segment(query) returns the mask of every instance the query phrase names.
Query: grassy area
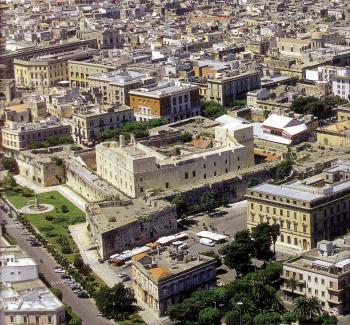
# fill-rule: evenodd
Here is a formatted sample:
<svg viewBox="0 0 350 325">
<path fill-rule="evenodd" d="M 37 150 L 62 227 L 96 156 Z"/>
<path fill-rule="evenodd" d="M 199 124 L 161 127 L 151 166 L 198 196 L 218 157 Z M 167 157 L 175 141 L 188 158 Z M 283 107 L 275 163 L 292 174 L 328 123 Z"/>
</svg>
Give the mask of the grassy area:
<svg viewBox="0 0 350 325">
<path fill-rule="evenodd" d="M 10 245 L 16 245 L 17 243 L 17 242 L 9 233 L 5 232 L 2 234 L 3 236 L 7 241 Z"/>
<path fill-rule="evenodd" d="M 117 324 L 120 325 L 146 325 L 146 324 L 143 320 L 139 314 L 134 314 L 130 316 L 129 319 L 128 319 L 121 321 L 117 321 Z"/>
<path fill-rule="evenodd" d="M 55 209 L 51 211 L 40 214 L 25 214 L 24 216 L 33 226 L 37 228 L 48 241 L 60 249 L 64 255 L 68 260 L 73 261 L 78 249 L 68 231 L 68 227 L 69 225 L 85 221 L 85 213 L 55 190 L 51 192 L 38 194 L 38 203 L 54 205 Z M 8 190 L 5 194 L 8 200 L 18 209 L 34 202 L 34 195 L 24 196 L 22 192 L 23 188 L 19 187 L 14 190 Z M 63 250 L 69 246 L 71 250 L 64 251 Z"/>
</svg>

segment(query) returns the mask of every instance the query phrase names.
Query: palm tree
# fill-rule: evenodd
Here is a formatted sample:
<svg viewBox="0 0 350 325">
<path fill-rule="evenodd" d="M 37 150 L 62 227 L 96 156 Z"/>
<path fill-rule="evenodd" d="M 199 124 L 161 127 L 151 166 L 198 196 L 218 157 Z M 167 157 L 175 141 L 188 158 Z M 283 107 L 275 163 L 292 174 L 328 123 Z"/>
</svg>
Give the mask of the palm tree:
<svg viewBox="0 0 350 325">
<path fill-rule="evenodd" d="M 297 287 L 298 283 L 299 284 L 298 280 L 294 277 L 293 278 L 289 278 L 286 280 L 285 281 L 285 285 L 286 283 L 287 287 L 290 287 L 292 292 L 292 301 L 294 305 L 294 291 Z"/>
<path fill-rule="evenodd" d="M 277 239 L 277 238 L 280 234 L 280 226 L 277 224 L 273 224 L 270 229 L 271 237 L 273 244 L 274 261 L 275 259 L 276 261 L 276 254 L 275 247 Z"/>
<path fill-rule="evenodd" d="M 316 297 L 307 298 L 306 296 L 303 296 L 296 299 L 293 310 L 299 321 L 300 322 L 305 321 L 305 320 L 309 321 L 314 319 L 322 313 L 322 307 L 320 302 L 318 298 Z"/>
</svg>

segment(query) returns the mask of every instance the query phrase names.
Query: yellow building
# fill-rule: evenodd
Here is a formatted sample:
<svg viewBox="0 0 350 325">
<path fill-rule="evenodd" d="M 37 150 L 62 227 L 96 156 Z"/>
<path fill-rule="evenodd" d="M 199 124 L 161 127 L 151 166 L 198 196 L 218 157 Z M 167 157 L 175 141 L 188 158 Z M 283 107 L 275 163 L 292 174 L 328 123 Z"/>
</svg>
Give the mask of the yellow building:
<svg viewBox="0 0 350 325">
<path fill-rule="evenodd" d="M 246 197 L 248 201 L 247 206 L 247 226 L 250 230 L 263 222 L 280 225 L 281 234 L 277 241 L 278 244 L 302 250 L 308 250 L 316 246 L 318 241 L 325 239 L 329 240 L 346 233 L 349 227 L 350 215 L 350 171 L 349 173 L 350 162 L 346 161 L 323 171 L 323 173 L 301 181 L 295 181 L 281 185 L 266 184 L 262 184 L 247 190 Z"/>
<path fill-rule="evenodd" d="M 335 147 L 350 147 L 350 104 L 346 104 L 340 106 L 336 108 L 338 122 L 333 124 L 322 127 L 317 130 L 317 142 L 322 145 L 330 146 Z"/>
<path fill-rule="evenodd" d="M 117 68 L 113 66 L 109 66 L 91 61 L 79 61 L 70 60 L 68 63 L 69 79 L 71 87 L 76 87 L 89 88 L 89 77 L 101 73 L 105 73 L 116 70 Z"/>
<path fill-rule="evenodd" d="M 87 50 L 85 51 L 74 51 L 61 54 L 56 54 L 33 58 L 28 60 L 24 59 L 14 59 L 14 68 L 15 80 L 17 87 L 22 88 L 36 89 L 38 88 L 44 90 L 58 85 L 59 81 L 68 81 L 69 77 L 68 72 L 68 60 L 72 59 L 77 60 L 82 60 L 90 58 L 96 53 L 96 50 Z"/>
<path fill-rule="evenodd" d="M 341 122 L 340 122 L 323 127 L 317 130 L 317 142 L 321 145 L 336 147 L 350 147 L 350 120 L 346 120 Z"/>
</svg>

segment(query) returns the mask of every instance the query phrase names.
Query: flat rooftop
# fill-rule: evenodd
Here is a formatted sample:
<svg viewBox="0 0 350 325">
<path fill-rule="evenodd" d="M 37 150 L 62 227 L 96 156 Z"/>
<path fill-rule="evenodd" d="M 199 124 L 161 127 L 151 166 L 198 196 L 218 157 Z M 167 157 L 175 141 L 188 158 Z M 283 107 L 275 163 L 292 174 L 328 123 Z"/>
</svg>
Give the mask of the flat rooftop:
<svg viewBox="0 0 350 325">
<path fill-rule="evenodd" d="M 339 276 L 344 274 L 350 272 L 350 247 L 347 239 L 343 241 L 348 243 L 344 245 L 333 245 L 333 252 L 331 256 L 321 255 L 318 248 L 315 248 L 297 257 L 283 263 L 286 266 L 293 266 L 305 270 L 309 270 L 313 272 L 325 275 L 334 276 Z M 338 243 L 341 240 L 337 240 Z"/>
<path fill-rule="evenodd" d="M 147 273 L 152 280 L 157 283 L 162 280 L 165 280 L 180 273 L 185 272 L 205 264 L 209 264 L 210 262 L 215 263 L 215 259 L 214 258 L 201 255 L 194 256 L 189 254 L 185 255 L 189 252 L 176 253 L 175 250 L 172 254 L 166 251 L 161 253 L 151 256 L 146 253 L 139 254 L 133 257 L 133 261 L 137 266 L 142 268 L 144 273 Z M 152 263 L 150 262 L 154 263 L 152 267 L 147 266 Z"/>
<path fill-rule="evenodd" d="M 88 78 L 90 79 L 108 82 L 109 83 L 119 85 L 126 85 L 132 83 L 136 80 L 140 79 L 147 76 L 143 73 L 137 72 L 138 71 L 126 70 L 120 70 L 116 71 L 113 71 L 105 73 L 101 73 L 94 75 Z"/>
<path fill-rule="evenodd" d="M 88 215 L 94 220 L 94 224 L 98 227 L 101 233 L 107 232 L 134 222 L 151 215 L 162 211 L 167 208 L 171 207 L 171 204 L 163 200 L 146 202 L 142 199 L 135 199 L 128 201 L 108 201 L 90 204 L 87 209 Z"/>
</svg>

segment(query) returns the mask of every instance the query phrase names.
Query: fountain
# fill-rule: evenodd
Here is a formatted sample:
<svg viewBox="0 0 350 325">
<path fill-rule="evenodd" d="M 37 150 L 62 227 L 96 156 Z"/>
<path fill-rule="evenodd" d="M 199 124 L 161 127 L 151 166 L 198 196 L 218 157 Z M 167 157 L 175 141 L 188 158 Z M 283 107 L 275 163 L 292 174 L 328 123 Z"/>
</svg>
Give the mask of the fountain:
<svg viewBox="0 0 350 325">
<path fill-rule="evenodd" d="M 35 194 L 34 203 L 30 204 L 28 203 L 33 202 L 33 200 L 29 200 L 27 201 L 27 205 L 20 209 L 19 208 L 19 212 L 33 214 L 37 214 L 52 211 L 54 208 L 54 206 L 49 204 L 41 204 L 39 203 L 39 199 L 37 194 Z"/>
</svg>

